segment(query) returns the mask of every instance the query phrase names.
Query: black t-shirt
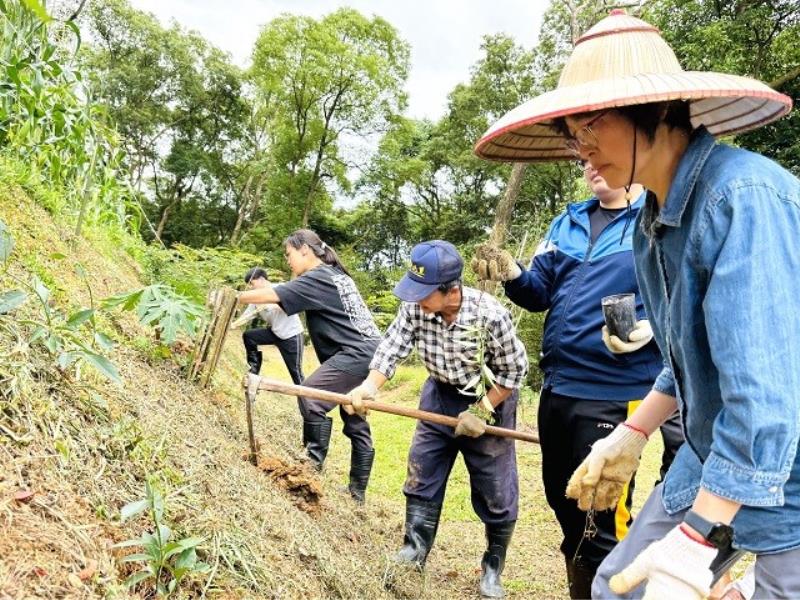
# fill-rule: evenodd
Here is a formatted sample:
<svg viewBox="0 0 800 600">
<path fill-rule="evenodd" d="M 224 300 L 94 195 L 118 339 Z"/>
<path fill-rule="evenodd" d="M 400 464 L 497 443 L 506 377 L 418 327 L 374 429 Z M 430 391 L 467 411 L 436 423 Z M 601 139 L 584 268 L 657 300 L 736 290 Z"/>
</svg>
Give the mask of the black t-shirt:
<svg viewBox="0 0 800 600">
<path fill-rule="evenodd" d="M 603 208 L 599 203 L 589 213 L 591 233 L 591 244 L 595 242 L 607 225 L 609 224 L 627 208 L 625 207 L 614 209 Z"/>
<path fill-rule="evenodd" d="M 380 340 L 381 334 L 352 279 L 337 269 L 327 265 L 321 265 L 306 272 L 294 279 L 275 288 L 282 308 L 289 316 L 305 310 L 310 337 L 319 361 L 356 376 L 366 377 L 369 371 L 369 364 Z"/>
</svg>

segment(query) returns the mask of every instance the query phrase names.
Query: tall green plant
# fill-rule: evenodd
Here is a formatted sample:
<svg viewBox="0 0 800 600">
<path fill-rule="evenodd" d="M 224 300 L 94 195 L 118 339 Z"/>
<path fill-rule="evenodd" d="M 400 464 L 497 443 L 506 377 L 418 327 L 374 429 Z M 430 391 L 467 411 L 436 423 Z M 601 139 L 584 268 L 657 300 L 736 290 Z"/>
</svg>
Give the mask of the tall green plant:
<svg viewBox="0 0 800 600">
<path fill-rule="evenodd" d="M 90 93 L 83 83 L 83 75 L 72 63 L 80 42 L 79 30 L 73 21 L 58 21 L 49 17 L 40 3 L 32 1 L 0 0 L 0 75 L 0 147 L 9 150 L 28 164 L 33 181 L 47 181 L 49 185 L 60 189 L 60 204 L 48 207 L 55 212 L 67 211 L 75 218 L 77 234 L 86 220 L 106 220 L 125 221 L 125 201 L 129 195 L 127 187 L 116 178 L 122 157 L 116 135 L 106 123 L 102 109 L 92 101 Z"/>
</svg>

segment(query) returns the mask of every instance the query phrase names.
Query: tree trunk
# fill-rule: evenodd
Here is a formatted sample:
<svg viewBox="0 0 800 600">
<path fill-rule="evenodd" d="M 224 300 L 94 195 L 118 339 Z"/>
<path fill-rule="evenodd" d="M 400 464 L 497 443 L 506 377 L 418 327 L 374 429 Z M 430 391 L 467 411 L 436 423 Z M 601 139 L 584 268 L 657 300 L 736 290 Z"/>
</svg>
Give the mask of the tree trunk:
<svg viewBox="0 0 800 600">
<path fill-rule="evenodd" d="M 250 189 L 254 175 L 252 174 L 248 176 L 248 177 L 243 190 L 241 203 L 239 209 L 236 222 L 230 238 L 230 245 L 236 245 L 242 225 L 250 203 Z"/>
<path fill-rule="evenodd" d="M 176 198 L 169 203 L 164 209 L 161 214 L 159 222 L 155 232 L 156 237 L 158 241 L 163 243 L 162 240 L 162 234 L 171 211 L 177 204 L 180 198 Z"/>
</svg>

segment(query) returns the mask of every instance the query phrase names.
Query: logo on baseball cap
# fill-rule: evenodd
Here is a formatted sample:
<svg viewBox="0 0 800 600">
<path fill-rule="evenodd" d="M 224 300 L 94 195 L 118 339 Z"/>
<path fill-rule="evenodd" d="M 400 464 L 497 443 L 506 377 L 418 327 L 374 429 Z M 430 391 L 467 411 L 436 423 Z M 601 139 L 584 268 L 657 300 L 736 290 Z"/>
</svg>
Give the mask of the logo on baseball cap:
<svg viewBox="0 0 800 600">
<path fill-rule="evenodd" d="M 412 248 L 410 264 L 406 273 L 394 289 L 394 294 L 402 300 L 409 302 L 419 302 L 435 291 L 440 285 L 460 278 L 463 270 L 463 261 L 454 245 L 446 241 L 440 240 L 433 240 L 420 243 Z"/>
</svg>

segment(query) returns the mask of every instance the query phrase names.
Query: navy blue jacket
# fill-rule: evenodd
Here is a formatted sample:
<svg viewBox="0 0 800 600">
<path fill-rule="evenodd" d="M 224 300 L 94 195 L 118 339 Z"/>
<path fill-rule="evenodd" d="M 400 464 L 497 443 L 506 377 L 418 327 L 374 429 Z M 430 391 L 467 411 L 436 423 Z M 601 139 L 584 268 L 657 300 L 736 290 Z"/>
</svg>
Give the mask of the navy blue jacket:
<svg viewBox="0 0 800 600">
<path fill-rule="evenodd" d="M 589 213 L 599 202 L 596 198 L 572 204 L 550 224 L 545 241 L 538 246 L 529 269 L 518 278 L 505 283 L 505 294 L 516 304 L 530 311 L 549 311 L 545 321 L 540 364 L 545 376 L 544 385 L 558 394 L 581 399 L 627 401 L 644 398 L 663 367 L 662 358 L 654 341 L 634 353 L 614 355 L 603 344 L 601 330 L 604 322 L 600 300 L 606 295 L 635 292 L 638 319 L 646 318 L 636 279 L 632 251 L 633 220 L 644 203 L 644 192 L 631 206 L 631 215 L 624 211 L 606 227 L 595 242 L 591 245 Z"/>
</svg>

